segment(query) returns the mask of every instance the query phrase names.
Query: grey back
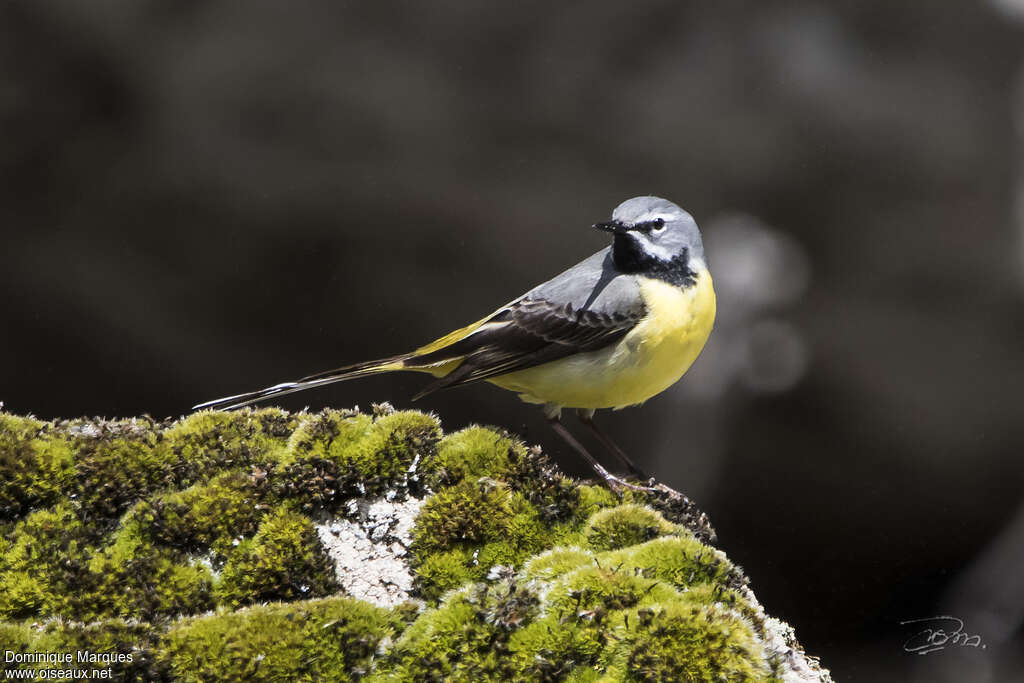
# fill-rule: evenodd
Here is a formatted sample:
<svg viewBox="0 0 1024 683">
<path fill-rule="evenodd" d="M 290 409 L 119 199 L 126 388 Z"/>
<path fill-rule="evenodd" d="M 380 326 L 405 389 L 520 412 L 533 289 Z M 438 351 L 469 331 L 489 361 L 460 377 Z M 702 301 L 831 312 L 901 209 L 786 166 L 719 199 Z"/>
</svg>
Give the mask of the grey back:
<svg viewBox="0 0 1024 683">
<path fill-rule="evenodd" d="M 544 300 L 556 305 L 570 304 L 574 310 L 586 310 L 601 314 L 635 317 L 643 316 L 644 307 L 636 276 L 619 272 L 614 265 L 611 255 L 611 247 L 607 247 L 544 283 L 527 292 L 522 299 Z"/>
</svg>

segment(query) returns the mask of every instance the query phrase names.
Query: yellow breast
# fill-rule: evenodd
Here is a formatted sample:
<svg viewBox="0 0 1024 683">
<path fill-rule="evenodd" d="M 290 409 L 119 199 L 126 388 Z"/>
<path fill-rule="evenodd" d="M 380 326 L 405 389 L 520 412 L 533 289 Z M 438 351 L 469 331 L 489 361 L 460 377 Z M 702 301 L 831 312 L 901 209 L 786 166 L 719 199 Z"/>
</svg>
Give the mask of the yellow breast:
<svg viewBox="0 0 1024 683">
<path fill-rule="evenodd" d="M 491 379 L 492 383 L 520 393 L 522 400 L 535 403 L 551 403 L 566 407 L 587 409 L 620 408 L 641 403 L 677 382 L 700 354 L 712 328 L 717 309 L 711 276 L 706 269 L 700 269 L 694 285 L 684 288 L 654 278 L 642 278 L 640 288 L 648 313 L 619 343 L 605 349 L 579 354 L 543 365 Z"/>
</svg>

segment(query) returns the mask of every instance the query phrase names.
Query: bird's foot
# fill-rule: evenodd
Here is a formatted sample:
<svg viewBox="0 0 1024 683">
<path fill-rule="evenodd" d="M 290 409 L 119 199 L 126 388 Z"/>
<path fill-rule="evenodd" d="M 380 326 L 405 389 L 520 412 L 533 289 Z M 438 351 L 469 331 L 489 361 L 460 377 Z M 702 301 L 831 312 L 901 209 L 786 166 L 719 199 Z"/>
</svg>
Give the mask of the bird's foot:
<svg viewBox="0 0 1024 683">
<path fill-rule="evenodd" d="M 643 481 L 631 480 L 611 474 L 602 467 L 595 470 L 609 489 L 620 499 L 624 498 L 627 491 L 644 495 L 646 504 L 661 512 L 670 520 L 682 524 L 691 530 L 702 542 L 713 543 L 718 539 L 706 515 L 686 496 L 680 492 L 651 478 Z"/>
<path fill-rule="evenodd" d="M 620 477 L 606 473 L 603 478 L 608 488 L 618 495 L 621 498 L 626 490 L 652 494 L 657 494 L 660 490 L 668 488 L 658 484 L 652 479 L 643 480 L 629 479 Z"/>
<path fill-rule="evenodd" d="M 689 502 L 688 498 L 680 492 L 664 484 L 658 482 L 653 478 L 640 479 L 631 477 L 621 477 L 606 472 L 602 478 L 609 489 L 621 498 L 627 490 L 645 494 L 669 501 L 682 501 Z"/>
<path fill-rule="evenodd" d="M 653 478 L 648 481 L 650 486 L 649 490 L 664 496 L 670 499 L 674 499 L 687 500 L 686 496 L 680 492 L 664 484 L 656 482 Z"/>
</svg>

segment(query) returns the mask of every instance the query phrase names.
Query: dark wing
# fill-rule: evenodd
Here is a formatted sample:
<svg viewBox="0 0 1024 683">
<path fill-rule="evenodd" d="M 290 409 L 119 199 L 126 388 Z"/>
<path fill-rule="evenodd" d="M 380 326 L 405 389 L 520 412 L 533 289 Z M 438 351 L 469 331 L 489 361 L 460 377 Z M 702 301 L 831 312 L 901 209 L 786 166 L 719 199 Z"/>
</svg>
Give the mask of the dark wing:
<svg viewBox="0 0 1024 683">
<path fill-rule="evenodd" d="M 479 381 L 546 363 L 578 353 L 599 349 L 618 342 L 636 325 L 646 312 L 642 305 L 629 307 L 626 312 L 606 312 L 583 307 L 574 307 L 571 303 L 557 304 L 547 300 L 524 297 L 499 311 L 478 331 L 450 345 L 406 362 L 406 367 L 433 364 L 460 357 L 462 361 L 455 370 L 426 387 L 416 398 L 443 388 Z"/>
</svg>

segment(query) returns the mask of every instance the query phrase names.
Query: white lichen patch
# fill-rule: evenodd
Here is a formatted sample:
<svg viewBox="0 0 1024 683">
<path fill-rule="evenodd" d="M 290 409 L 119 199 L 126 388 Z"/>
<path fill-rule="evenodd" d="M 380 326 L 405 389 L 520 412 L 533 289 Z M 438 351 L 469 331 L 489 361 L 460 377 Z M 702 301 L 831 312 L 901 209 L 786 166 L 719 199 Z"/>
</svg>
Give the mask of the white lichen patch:
<svg viewBox="0 0 1024 683">
<path fill-rule="evenodd" d="M 797 642 L 794 632 L 791 626 L 774 617 L 765 617 L 765 648 L 782 663 L 783 671 L 782 682 L 787 683 L 830 683 L 832 680 L 829 672 L 821 668 L 820 663 L 816 658 L 808 656 Z"/>
<path fill-rule="evenodd" d="M 349 516 L 332 518 L 316 527 L 320 539 L 334 563 L 337 579 L 348 595 L 389 609 L 409 599 L 414 578 L 407 561 L 408 548 L 411 543 L 411 533 L 417 515 L 424 501 L 414 497 L 396 500 L 394 494 L 372 499 L 356 499 L 349 502 Z"/>
</svg>

